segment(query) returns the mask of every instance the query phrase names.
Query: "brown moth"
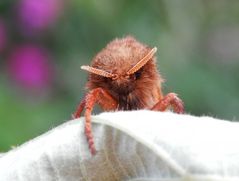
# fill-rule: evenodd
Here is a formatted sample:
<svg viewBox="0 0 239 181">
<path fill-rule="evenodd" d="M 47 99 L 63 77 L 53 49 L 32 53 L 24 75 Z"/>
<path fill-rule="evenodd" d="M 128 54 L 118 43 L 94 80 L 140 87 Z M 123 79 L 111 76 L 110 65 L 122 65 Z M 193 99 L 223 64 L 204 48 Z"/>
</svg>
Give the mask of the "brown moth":
<svg viewBox="0 0 239 181">
<path fill-rule="evenodd" d="M 89 74 L 89 78 L 86 87 L 88 91 L 79 105 L 73 116 L 76 118 L 80 117 L 82 111 L 85 109 L 85 132 L 89 145 L 90 150 L 92 154 L 96 153 L 91 126 L 91 113 L 95 104 L 99 104 L 104 111 L 129 110 L 147 109 L 151 110 L 164 111 L 170 107 L 177 113 L 184 113 L 184 108 L 182 100 L 178 98 L 175 93 L 170 93 L 164 96 L 161 89 L 161 84 L 163 81 L 157 69 L 155 55 L 157 48 L 151 48 L 139 42 L 131 36 L 126 37 L 121 39 L 116 39 L 111 42 L 101 51 L 93 59 L 90 66 L 82 66 L 81 69 L 86 70 Z"/>
</svg>

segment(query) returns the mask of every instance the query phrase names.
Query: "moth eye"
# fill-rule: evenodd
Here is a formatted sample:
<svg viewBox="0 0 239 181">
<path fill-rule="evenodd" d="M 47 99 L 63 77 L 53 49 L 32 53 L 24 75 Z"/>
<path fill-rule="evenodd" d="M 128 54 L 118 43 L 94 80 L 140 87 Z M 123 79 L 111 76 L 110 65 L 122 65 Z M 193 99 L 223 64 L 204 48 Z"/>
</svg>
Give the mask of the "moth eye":
<svg viewBox="0 0 239 181">
<path fill-rule="evenodd" d="M 140 78 L 141 76 L 141 71 L 138 71 L 134 73 L 135 78 L 136 80 Z"/>
<path fill-rule="evenodd" d="M 107 77 L 103 77 L 104 81 L 108 82 L 112 81 L 112 79 Z"/>
</svg>

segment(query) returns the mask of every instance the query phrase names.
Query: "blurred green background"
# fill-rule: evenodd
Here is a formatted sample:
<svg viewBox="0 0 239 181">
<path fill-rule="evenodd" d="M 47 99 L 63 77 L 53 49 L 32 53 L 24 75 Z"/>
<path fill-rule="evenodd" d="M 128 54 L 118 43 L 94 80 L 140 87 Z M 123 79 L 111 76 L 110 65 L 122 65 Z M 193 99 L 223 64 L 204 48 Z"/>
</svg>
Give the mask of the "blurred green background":
<svg viewBox="0 0 239 181">
<path fill-rule="evenodd" d="M 162 75 L 166 80 L 163 86 L 164 93 L 175 92 L 184 100 L 186 112 L 195 115 L 207 115 L 219 118 L 235 121 L 239 119 L 239 93 L 239 1 L 233 1 L 219 0 L 215 1 L 201 0 L 181 0 L 177 1 L 171 0 L 151 0 L 147 1 L 139 0 L 126 1 L 106 0 L 72 0 L 68 1 L 58 0 L 2 0 L 0 4 L 0 114 L 0 152 L 5 151 L 45 132 L 69 119 L 84 93 L 84 86 L 87 77 L 86 72 L 80 70 L 81 64 L 89 64 L 94 55 L 104 47 L 108 42 L 116 37 L 122 37 L 129 34 L 134 36 L 140 41 L 152 46 L 158 46 L 158 66 Z"/>
</svg>

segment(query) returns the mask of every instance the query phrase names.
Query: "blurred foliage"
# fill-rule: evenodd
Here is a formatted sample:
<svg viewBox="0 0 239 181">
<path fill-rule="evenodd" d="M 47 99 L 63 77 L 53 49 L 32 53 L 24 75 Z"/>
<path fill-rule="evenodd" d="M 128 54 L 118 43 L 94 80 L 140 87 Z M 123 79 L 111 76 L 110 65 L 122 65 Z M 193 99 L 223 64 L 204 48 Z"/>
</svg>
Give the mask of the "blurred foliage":
<svg viewBox="0 0 239 181">
<path fill-rule="evenodd" d="M 104 47 L 108 42 L 116 37 L 122 37 L 129 34 L 134 36 L 142 42 L 159 48 L 158 57 L 158 66 L 162 75 L 167 80 L 164 84 L 164 92 L 176 92 L 184 100 L 186 112 L 195 115 L 208 115 L 223 119 L 239 120 L 239 72 L 239 1 L 233 1 L 219 0 L 215 1 L 199 0 L 192 1 L 188 0 L 151 0 L 147 1 L 139 0 L 128 1 L 92 0 L 73 0 L 69 1 L 57 0 L 9 0 L 2 0 L 0 4 L 0 69 L 1 73 L 0 80 L 0 151 L 6 151 L 12 146 L 20 144 L 68 120 L 84 93 L 84 87 L 87 77 L 86 72 L 80 70 L 81 64 L 89 64 L 94 55 Z"/>
</svg>

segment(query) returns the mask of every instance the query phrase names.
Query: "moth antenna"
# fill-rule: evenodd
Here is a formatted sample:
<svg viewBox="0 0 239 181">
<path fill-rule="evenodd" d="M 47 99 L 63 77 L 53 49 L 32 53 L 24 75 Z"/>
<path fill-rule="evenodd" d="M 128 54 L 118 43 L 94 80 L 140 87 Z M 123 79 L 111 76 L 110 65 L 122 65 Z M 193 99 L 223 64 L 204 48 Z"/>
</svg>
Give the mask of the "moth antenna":
<svg viewBox="0 0 239 181">
<path fill-rule="evenodd" d="M 127 75 L 130 75 L 134 73 L 144 66 L 154 55 L 156 53 L 157 49 L 155 46 L 148 54 L 144 57 L 135 65 L 127 72 Z"/>
<path fill-rule="evenodd" d="M 91 73 L 99 75 L 104 77 L 113 78 L 115 77 L 115 74 L 110 73 L 100 69 L 94 68 L 90 66 L 86 66 L 84 65 L 80 67 L 82 68 L 81 69 L 85 70 Z"/>
</svg>

